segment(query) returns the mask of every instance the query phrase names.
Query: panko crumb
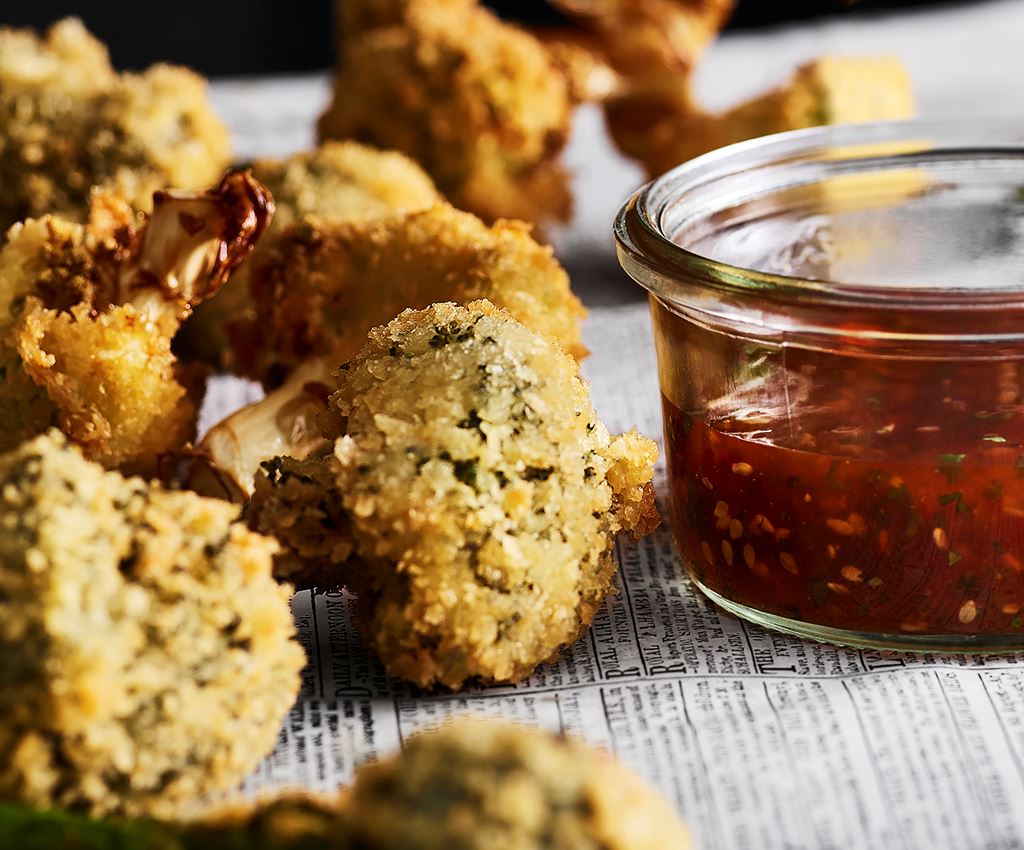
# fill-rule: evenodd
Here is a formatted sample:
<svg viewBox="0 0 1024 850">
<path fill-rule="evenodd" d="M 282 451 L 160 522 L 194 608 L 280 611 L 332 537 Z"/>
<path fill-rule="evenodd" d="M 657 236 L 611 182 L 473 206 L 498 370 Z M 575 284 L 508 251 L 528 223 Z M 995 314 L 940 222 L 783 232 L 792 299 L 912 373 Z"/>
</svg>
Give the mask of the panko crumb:
<svg viewBox="0 0 1024 850">
<path fill-rule="evenodd" d="M 234 786 L 272 749 L 284 716 L 296 698 L 304 654 L 295 637 L 287 587 L 276 584 L 270 572 L 276 544 L 236 523 L 236 507 L 186 492 L 171 492 L 90 464 L 56 432 L 48 432 L 0 459 L 0 745 L 0 799 L 88 813 L 173 817 L 198 805 L 205 795 Z"/>
<path fill-rule="evenodd" d="M 167 187 L 196 188 L 215 182 L 231 159 L 229 133 L 208 104 L 205 80 L 190 70 L 158 64 L 140 74 L 119 74 L 112 69 L 106 49 L 75 19 L 66 19 L 52 26 L 42 38 L 27 30 L 0 29 L 0 193 L 0 231 L 18 221 L 51 212 L 79 222 L 88 215 L 90 191 L 97 185 L 140 209 L 149 210 L 154 190 Z"/>
<path fill-rule="evenodd" d="M 578 740 L 536 729 L 491 721 L 461 720 L 434 732 L 418 734 L 409 741 L 402 754 L 360 769 L 348 801 L 349 829 L 353 846 L 375 850 L 640 850 L 687 850 L 692 846 L 687 828 L 664 799 L 608 755 Z"/>
<path fill-rule="evenodd" d="M 292 479 L 264 475 L 247 516 L 255 530 L 275 534 L 285 543 L 284 570 L 300 584 L 344 584 L 358 595 L 356 623 L 391 673 L 425 687 L 437 683 L 456 689 L 469 680 L 517 682 L 580 635 L 612 588 L 616 567 L 612 548 L 618 531 L 644 534 L 657 524 L 651 481 L 656 450 L 653 442 L 633 433 L 613 439 L 596 415 L 572 357 L 486 300 L 463 306 L 447 303 L 404 313 L 385 326 L 374 329 L 361 353 L 339 371 L 324 434 L 335 439 L 333 456 L 327 460 L 334 482 L 307 473 L 301 486 Z M 335 564 L 329 574 L 320 539 L 303 575 L 304 528 L 314 527 L 329 513 Z"/>
</svg>

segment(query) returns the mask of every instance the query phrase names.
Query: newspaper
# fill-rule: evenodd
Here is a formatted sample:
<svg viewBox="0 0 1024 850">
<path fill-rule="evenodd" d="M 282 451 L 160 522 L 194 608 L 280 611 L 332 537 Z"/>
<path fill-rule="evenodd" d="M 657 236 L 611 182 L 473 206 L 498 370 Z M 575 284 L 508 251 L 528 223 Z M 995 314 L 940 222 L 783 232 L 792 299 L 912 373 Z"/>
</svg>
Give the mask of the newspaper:
<svg viewBox="0 0 1024 850">
<path fill-rule="evenodd" d="M 359 763 L 397 750 L 412 732 L 458 714 L 496 715 L 575 734 L 609 750 L 667 796 L 691 825 L 697 847 L 705 850 L 826 848 L 1010 850 L 1024 846 L 1024 656 L 996 658 L 902 655 L 850 650 L 804 642 L 742 622 L 707 603 L 688 582 L 664 527 L 635 547 L 619 541 L 619 593 L 608 600 L 586 636 L 520 685 L 426 694 L 388 676 L 362 645 L 350 622 L 351 597 L 343 591 L 297 593 L 292 605 L 309 661 L 299 699 L 281 732 L 276 749 L 244 784 L 249 795 L 295 785 L 328 791 L 348 782 Z M 573 229 L 560 236 L 559 255 L 591 306 L 584 333 L 592 354 L 584 366 L 598 411 L 613 433 L 635 427 L 660 441 L 661 423 L 658 387 L 646 305 L 613 289 L 626 286 L 610 252 L 608 230 L 615 205 L 639 179 L 637 169 L 613 158 L 594 111 L 580 114 L 567 159 L 581 177 L 575 190 L 580 214 Z M 278 155 L 312 144 L 312 122 L 327 96 L 326 78 L 215 83 L 214 101 L 235 132 L 239 156 Z M 218 377 L 207 398 L 201 428 L 262 393 L 254 384 Z M 660 500 L 666 498 L 663 468 L 656 479 Z"/>
<path fill-rule="evenodd" d="M 692 826 L 699 848 L 1008 848 L 1024 846 L 1024 657 L 915 656 L 848 650 L 801 641 L 742 622 L 707 603 L 687 582 L 666 528 L 635 545 L 619 541 L 619 593 L 608 600 L 588 633 L 561 657 L 518 685 L 426 694 L 388 676 L 361 644 L 349 621 L 352 598 L 343 591 L 298 593 L 293 603 L 299 633 L 309 658 L 300 698 L 282 730 L 276 750 L 245 783 L 247 793 L 298 785 L 327 791 L 347 782 L 358 764 L 393 751 L 414 731 L 460 714 L 492 715 L 577 734 L 615 754 L 673 801 Z M 636 426 L 653 437 L 660 433 L 659 396 L 646 306 L 634 305 L 594 309 L 585 327 L 592 355 L 585 365 L 597 409 L 613 432 Z M 205 421 L 259 394 L 251 384 L 216 378 Z M 665 496 L 663 471 L 658 472 L 659 499 Z"/>
</svg>

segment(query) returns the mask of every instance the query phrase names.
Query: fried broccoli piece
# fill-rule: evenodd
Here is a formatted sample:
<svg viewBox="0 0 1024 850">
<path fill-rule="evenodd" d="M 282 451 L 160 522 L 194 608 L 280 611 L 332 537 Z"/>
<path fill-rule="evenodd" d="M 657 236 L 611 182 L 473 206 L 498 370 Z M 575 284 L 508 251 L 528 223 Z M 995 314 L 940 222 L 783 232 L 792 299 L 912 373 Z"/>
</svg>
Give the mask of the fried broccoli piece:
<svg viewBox="0 0 1024 850">
<path fill-rule="evenodd" d="M 454 300 L 462 303 L 484 297 L 509 310 L 519 320 L 559 341 L 577 357 L 584 356 L 579 321 L 585 312 L 569 287 L 569 279 L 548 246 L 539 245 L 522 224 L 504 221 L 489 227 L 472 215 L 442 204 L 420 212 L 340 223 L 299 224 L 286 229 L 255 263 L 251 272 L 255 320 L 230 324 L 239 372 L 273 387 L 297 366 L 312 357 L 325 357 L 339 363 L 355 355 L 370 329 L 392 318 L 405 308 L 422 308 L 437 301 Z"/>
<path fill-rule="evenodd" d="M 898 60 L 886 58 L 825 56 L 799 68 L 790 80 L 773 90 L 718 115 L 705 112 L 694 101 L 684 81 L 671 89 L 627 92 L 606 102 L 609 128 L 615 141 L 623 152 L 641 161 L 652 177 L 709 150 L 762 135 L 820 125 L 905 118 L 914 114 L 913 99 L 906 70 Z"/>
<path fill-rule="evenodd" d="M 687 829 L 665 800 L 608 755 L 570 737 L 557 736 L 541 730 L 502 723 L 466 720 L 412 738 L 401 755 L 366 767 L 359 772 L 347 805 L 352 846 L 377 850 L 687 850 L 692 846 Z"/>
<path fill-rule="evenodd" d="M 651 482 L 656 454 L 655 444 L 633 432 L 613 439 L 595 415 L 573 357 L 484 300 L 464 307 L 448 303 L 403 313 L 389 324 L 373 330 L 363 351 L 337 373 L 338 388 L 330 398 L 331 416 L 324 417 L 325 435 L 337 439 L 326 461 L 332 476 L 311 472 L 317 460 L 272 466 L 245 514 L 254 530 L 275 534 L 287 547 L 276 569 L 301 584 L 344 584 L 358 595 L 358 626 L 391 673 L 423 686 L 439 683 L 455 689 L 470 679 L 503 682 L 519 680 L 580 635 L 611 588 L 615 570 L 613 543 L 619 530 L 644 535 L 658 523 Z"/>
<path fill-rule="evenodd" d="M 355 356 L 371 327 L 388 321 L 406 307 L 420 308 L 438 300 L 488 298 L 532 328 L 557 339 L 578 358 L 585 355 L 578 323 L 585 311 L 570 290 L 568 278 L 548 247 L 537 244 L 522 225 L 506 222 L 488 228 L 475 216 L 441 205 L 420 213 L 335 224 L 296 224 L 284 230 L 269 249 L 258 252 L 251 275 L 254 315 L 227 322 L 234 343 L 236 369 L 276 389 L 266 398 L 226 418 L 205 436 L 198 450 L 207 457 L 196 464 L 189 486 L 209 495 L 226 495 L 244 501 L 252 492 L 252 483 L 260 463 L 282 453 L 301 460 L 316 450 L 316 435 L 310 426 L 322 405 L 332 366 Z"/>
<path fill-rule="evenodd" d="M 0 28 L 0 231 L 19 221 L 49 213 L 77 222 L 87 217 L 91 189 L 97 185 L 140 209 L 148 209 L 155 191 L 166 187 L 197 188 L 215 183 L 230 162 L 229 133 L 207 104 L 205 80 L 185 69 L 158 64 L 141 74 L 117 74 L 111 67 L 105 47 L 94 39 L 76 18 L 56 23 L 42 39 L 26 30 Z"/>
<path fill-rule="evenodd" d="M 277 241 L 277 236 L 288 224 L 308 222 L 338 222 L 424 209 L 440 201 L 441 197 L 424 171 L 412 161 L 399 153 L 380 151 L 351 142 L 326 142 L 314 150 L 279 159 L 258 160 L 251 165 L 252 174 L 271 191 L 277 209 L 267 233 L 260 243 L 259 256 Z M 187 320 L 175 341 L 175 351 L 185 359 L 202 361 L 229 373 L 235 370 L 233 351 L 229 343 L 228 325 L 253 323 L 256 317 L 249 272 L 253 263 L 246 263 L 239 268 L 230 282 L 217 296 L 201 304 L 193 317 Z"/>
<path fill-rule="evenodd" d="M 576 103 L 601 102 L 620 90 L 622 83 L 622 78 L 611 65 L 604 52 L 600 39 L 590 33 L 568 26 L 553 26 L 549 27 L 534 27 L 529 31 L 539 39 L 567 80 L 572 101 Z"/>
<path fill-rule="evenodd" d="M 204 795 L 233 786 L 271 750 L 284 717 L 296 698 L 304 654 L 297 642 L 289 605 L 290 589 L 275 583 L 270 572 L 275 543 L 244 528 L 231 505 L 125 478 L 88 461 L 53 430 L 0 459 L 0 799 L 98 814 L 173 816 L 197 804 Z"/>
<path fill-rule="evenodd" d="M 293 793 L 268 802 L 241 806 L 185 823 L 114 819 L 92 820 L 58 811 L 39 811 L 0 804 L 0 845 L 21 850 L 621 850 L 690 850 L 689 830 L 664 799 L 608 755 L 573 738 L 501 722 L 462 719 L 440 729 L 414 735 L 402 753 L 359 769 L 351 790 L 334 799 L 321 800 Z"/>
<path fill-rule="evenodd" d="M 341 5 L 342 37 L 332 105 L 319 121 L 320 138 L 347 138 L 406 153 L 422 165 L 454 206 L 473 212 L 487 221 L 510 217 L 535 222 L 567 220 L 572 208 L 567 175 L 558 158 L 568 138 L 573 101 L 570 84 L 560 66 L 536 38 L 500 20 L 483 6 L 462 0 L 397 0 L 382 4 L 365 0 L 346 0 Z"/>
<path fill-rule="evenodd" d="M 195 371 L 179 367 L 170 343 L 181 321 L 197 303 L 215 292 L 260 236 L 273 207 L 262 186 L 242 172 L 233 172 L 213 191 L 196 195 L 157 193 L 153 215 L 141 219 L 126 204 L 108 196 L 96 195 L 89 224 L 82 225 L 49 216 L 14 226 L 0 254 L 0 349 L 3 425 L 0 450 L 7 450 L 52 425 L 58 425 L 92 458 L 107 466 L 154 473 L 163 454 L 177 449 L 194 434 L 198 390 Z"/>
</svg>

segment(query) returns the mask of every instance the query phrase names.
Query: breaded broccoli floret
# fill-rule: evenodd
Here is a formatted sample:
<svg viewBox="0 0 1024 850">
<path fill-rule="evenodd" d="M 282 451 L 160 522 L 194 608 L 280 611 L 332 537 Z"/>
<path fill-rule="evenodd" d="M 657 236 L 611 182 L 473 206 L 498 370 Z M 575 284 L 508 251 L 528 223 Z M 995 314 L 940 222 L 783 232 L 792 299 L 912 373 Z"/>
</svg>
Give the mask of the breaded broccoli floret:
<svg viewBox="0 0 1024 850">
<path fill-rule="evenodd" d="M 207 103 L 205 80 L 185 69 L 158 64 L 141 74 L 118 74 L 112 69 L 105 47 L 93 38 L 77 19 L 58 22 L 41 38 L 26 30 L 0 28 L 0 231 L 23 219 L 52 213 L 75 222 L 87 217 L 91 188 L 99 186 L 140 209 L 149 209 L 154 191 L 168 187 L 196 188 L 214 183 L 229 164 L 229 134 Z"/>
<path fill-rule="evenodd" d="M 252 174 L 269 189 L 275 201 L 276 211 L 267 234 L 261 241 L 258 256 L 264 254 L 277 240 L 277 236 L 287 225 L 312 222 L 337 222 L 425 209 L 440 201 L 441 197 L 424 171 L 407 157 L 394 152 L 381 151 L 351 142 L 326 142 L 314 150 L 279 159 L 260 159 L 251 164 Z M 241 266 L 217 296 L 202 304 L 185 324 L 174 348 L 188 359 L 197 359 L 230 372 L 235 370 L 234 356 L 229 343 L 229 325 L 250 325 L 256 318 L 250 275 L 253 262 Z"/>
<path fill-rule="evenodd" d="M 31 850 L 606 850 L 688 850 L 692 846 L 686 826 L 661 797 L 610 756 L 575 739 L 496 721 L 458 720 L 438 730 L 415 734 L 401 753 L 357 770 L 353 786 L 338 798 L 320 800 L 293 793 L 268 802 L 239 806 L 186 823 L 87 819 L 61 812 L 41 812 L 0 804 L 0 846 Z"/>
<path fill-rule="evenodd" d="M 483 297 L 508 310 L 516 319 L 555 339 L 578 357 L 584 356 L 579 319 L 586 313 L 569 288 L 569 279 L 550 248 L 534 241 L 525 225 L 504 221 L 490 227 L 474 216 L 442 203 L 422 212 L 339 223 L 307 223 L 286 228 L 271 247 L 256 258 L 251 272 L 255 320 L 232 325 L 239 372 L 273 387 L 285 376 L 309 357 L 324 357 L 340 364 L 357 353 L 371 328 L 388 321 L 405 308 L 419 309 L 439 301 L 466 302 Z"/>
<path fill-rule="evenodd" d="M 553 337 L 578 358 L 585 355 L 579 321 L 585 311 L 570 289 L 568 277 L 548 247 L 538 244 L 523 225 L 505 221 L 489 228 L 476 217 L 443 204 L 421 212 L 349 222 L 295 224 L 281 231 L 251 264 L 252 313 L 240 313 L 226 324 L 235 344 L 235 368 L 275 389 L 263 400 L 236 412 L 212 428 L 199 447 L 222 474 L 212 487 L 192 482 L 201 492 L 244 499 L 252 493 L 253 479 L 261 462 L 282 454 L 304 459 L 316 447 L 309 427 L 322 403 L 332 367 L 356 355 L 370 328 L 388 321 L 406 307 L 421 308 L 437 301 L 487 298 L 531 328 Z"/>
<path fill-rule="evenodd" d="M 787 82 L 772 90 L 719 114 L 709 114 L 695 103 L 684 80 L 672 89 L 628 92 L 606 103 L 609 128 L 619 148 L 642 162 L 651 175 L 657 175 L 682 162 L 716 148 L 768 134 L 822 125 L 907 118 L 913 114 L 914 106 L 907 72 L 898 60 L 888 58 L 825 56 L 801 66 Z"/>
<path fill-rule="evenodd" d="M 435 732 L 414 736 L 400 756 L 366 766 L 358 774 L 347 804 L 352 846 L 377 850 L 688 850 L 692 845 L 685 825 L 662 798 L 609 756 L 571 737 L 560 737 L 541 730 L 494 722 L 460 721 Z"/>
<path fill-rule="evenodd" d="M 13 226 L 0 253 L 0 409 L 3 425 L 0 450 L 6 450 L 56 424 L 92 458 L 108 466 L 154 473 L 163 454 L 177 449 L 194 434 L 196 411 L 195 373 L 180 367 L 171 349 L 172 337 L 193 306 L 212 294 L 249 251 L 263 229 L 273 207 L 261 185 L 242 172 L 232 172 L 211 192 L 191 195 L 158 192 L 152 216 L 140 219 L 125 203 L 106 195 L 96 195 L 89 224 L 83 225 L 50 216 Z"/>
<path fill-rule="evenodd" d="M 517 681 L 580 635 L 611 588 L 615 569 L 613 542 L 619 530 L 643 535 L 657 524 L 651 481 L 656 448 L 634 432 L 613 439 L 594 413 L 572 356 L 486 301 L 464 306 L 438 304 L 421 311 L 406 311 L 388 325 L 373 330 L 361 354 L 340 369 L 325 426 L 336 442 L 328 463 L 332 477 L 313 472 L 315 462 L 270 464 L 246 515 L 255 530 L 276 534 L 287 547 L 276 569 L 300 583 L 344 584 L 358 595 L 358 626 L 391 673 L 426 687 L 436 682 L 455 689 L 468 680 Z"/>
<path fill-rule="evenodd" d="M 48 432 L 0 459 L 0 799 L 38 806 L 55 806 L 88 813 L 172 816 L 197 804 L 204 795 L 233 786 L 271 750 L 283 719 L 297 694 L 304 654 L 297 642 L 289 605 L 290 589 L 273 582 L 270 564 L 277 545 L 240 525 L 234 506 L 185 492 L 169 492 L 89 463 L 56 432 Z"/>
<path fill-rule="evenodd" d="M 516 218 L 530 221 L 565 220 L 572 209 L 567 176 L 557 158 L 568 138 L 572 101 L 569 83 L 559 65 L 536 38 L 502 21 L 477 3 L 430 0 L 394 0 L 384 4 L 362 0 L 344 0 L 340 19 L 354 31 L 342 30 L 333 103 L 319 121 L 320 138 L 347 138 L 406 153 L 422 165 L 452 204 L 487 219 Z"/>
</svg>

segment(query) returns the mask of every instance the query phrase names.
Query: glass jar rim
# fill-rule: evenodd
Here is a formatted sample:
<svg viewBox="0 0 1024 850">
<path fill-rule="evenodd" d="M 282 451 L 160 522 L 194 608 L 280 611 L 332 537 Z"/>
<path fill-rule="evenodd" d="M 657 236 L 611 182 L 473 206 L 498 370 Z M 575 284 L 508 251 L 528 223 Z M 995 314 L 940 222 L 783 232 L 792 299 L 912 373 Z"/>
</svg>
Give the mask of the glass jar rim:
<svg viewBox="0 0 1024 850">
<path fill-rule="evenodd" d="M 906 286 L 867 281 L 853 282 L 761 271 L 701 255 L 675 242 L 662 226 L 666 209 L 698 191 L 713 197 L 715 187 L 759 168 L 798 169 L 840 163 L 845 174 L 912 168 L 957 157 L 963 159 L 1019 161 L 1024 187 L 1024 120 L 1008 119 L 964 120 L 938 119 L 914 119 L 910 120 L 824 126 L 786 132 L 737 143 L 687 161 L 641 187 L 620 208 L 613 227 L 619 261 L 630 276 L 657 297 L 671 303 L 683 294 L 678 278 L 730 295 L 768 297 L 777 302 L 795 301 L 807 306 L 817 303 L 839 308 L 843 305 L 921 311 L 975 309 L 1024 309 L 1024 273 L 1016 286 L 964 288 Z"/>
</svg>

